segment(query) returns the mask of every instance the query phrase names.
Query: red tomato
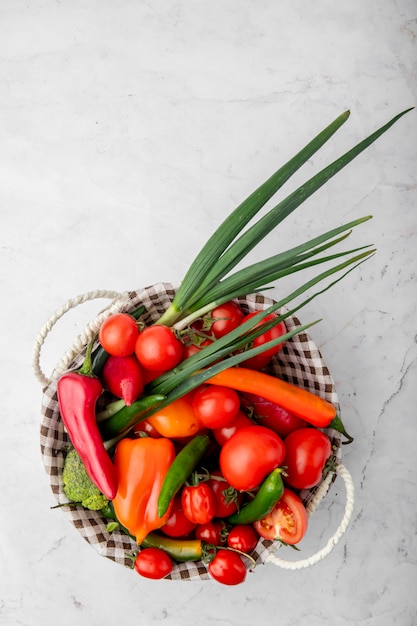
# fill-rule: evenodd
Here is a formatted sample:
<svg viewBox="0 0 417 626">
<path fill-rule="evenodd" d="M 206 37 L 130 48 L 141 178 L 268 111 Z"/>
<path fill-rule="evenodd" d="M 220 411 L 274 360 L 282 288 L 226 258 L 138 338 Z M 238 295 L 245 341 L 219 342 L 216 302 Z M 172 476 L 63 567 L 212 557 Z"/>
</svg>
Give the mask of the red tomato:
<svg viewBox="0 0 417 626">
<path fill-rule="evenodd" d="M 225 527 L 224 523 L 219 520 L 213 520 L 205 524 L 201 524 L 196 526 L 195 533 L 195 537 L 200 540 L 202 540 L 211 545 L 217 546 L 222 545 L 225 543 L 224 533 Z"/>
<path fill-rule="evenodd" d="M 134 355 L 122 356 L 114 356 L 110 355 L 105 364 L 102 372 L 103 382 L 107 389 L 117 397 L 122 398 L 128 407 L 142 394 L 144 388 L 144 384 L 141 367 Z"/>
<path fill-rule="evenodd" d="M 211 521 L 214 517 L 215 513 L 216 501 L 215 496 L 211 488 L 205 481 L 197 485 L 189 486 L 184 486 L 182 490 L 181 499 L 182 506 L 185 516 L 192 522 L 196 524 L 205 524 Z"/>
<path fill-rule="evenodd" d="M 130 315 L 126 313 L 113 314 L 105 320 L 102 324 L 99 331 L 99 341 L 104 350 L 111 355 L 120 357 L 134 354 L 136 341 L 138 337 L 139 332 L 136 320 Z"/>
<path fill-rule="evenodd" d="M 162 372 L 167 371 L 175 367 L 181 361 L 183 353 L 183 344 L 177 337 L 172 329 L 163 325 L 154 325 L 145 328 L 139 335 L 136 342 L 135 349 L 136 356 L 141 365 L 149 370 Z"/>
<path fill-rule="evenodd" d="M 281 349 L 284 344 L 282 343 L 277 346 L 269 349 L 258 355 L 241 362 L 242 367 L 246 367 L 258 370 L 266 367 L 273 355 L 274 355 Z M 253 347 L 257 347 L 262 345 L 285 334 L 287 331 L 284 322 L 280 322 L 272 328 L 256 338 L 253 342 Z M 255 328 L 260 325 L 271 320 L 278 317 L 274 312 L 264 317 L 264 318 L 261 322 L 255 325 Z M 256 311 L 247 315 L 242 321 L 242 324 L 256 315 L 260 311 Z"/>
<path fill-rule="evenodd" d="M 236 585 L 244 582 L 247 573 L 245 565 L 239 555 L 235 552 L 229 551 L 225 549 L 220 549 L 217 552 L 213 560 L 209 563 L 208 568 L 210 575 L 217 581 L 226 585 Z"/>
<path fill-rule="evenodd" d="M 293 431 L 286 439 L 285 444 L 286 452 L 284 462 L 286 469 L 285 483 L 297 489 L 308 489 L 316 485 L 320 482 L 324 467 L 332 452 L 332 447 L 329 437 L 320 430 L 313 428 L 304 428 Z"/>
<path fill-rule="evenodd" d="M 185 515 L 182 506 L 181 499 L 181 495 L 177 494 L 174 498 L 170 514 L 164 526 L 161 527 L 161 531 L 166 535 L 172 537 L 181 537 L 186 536 L 192 532 L 196 528 L 196 524 L 190 521 Z"/>
<path fill-rule="evenodd" d="M 233 422 L 228 426 L 220 428 L 213 429 L 213 434 L 216 440 L 220 446 L 223 446 L 227 440 L 231 438 L 231 437 L 236 431 L 244 426 L 250 426 L 254 423 L 247 417 L 243 411 L 239 411 L 237 416 Z"/>
<path fill-rule="evenodd" d="M 183 356 L 183 360 L 190 357 L 198 352 L 203 348 L 212 343 L 212 341 L 208 340 L 204 340 L 201 344 L 197 345 L 193 343 L 192 343 L 188 345 L 184 346 Z"/>
<path fill-rule="evenodd" d="M 199 421 L 205 426 L 209 428 L 217 428 L 230 425 L 238 415 L 240 408 L 240 397 L 234 389 L 221 386 L 208 384 L 199 388 L 194 395 L 192 405 L 195 413 Z"/>
<path fill-rule="evenodd" d="M 143 420 L 134 426 L 133 431 L 135 436 L 138 437 L 148 436 L 155 439 L 161 438 L 162 436 L 147 420 Z"/>
<path fill-rule="evenodd" d="M 135 570 L 142 576 L 153 579 L 162 579 L 172 572 L 173 564 L 168 554 L 161 549 L 157 548 L 145 548 L 139 552 L 135 560 Z"/>
<path fill-rule="evenodd" d="M 206 482 L 211 488 L 214 493 L 216 499 L 215 516 L 217 518 L 224 518 L 235 513 L 242 499 L 242 494 L 241 494 L 225 480 L 220 471 L 215 471 L 211 472 L 212 477 Z"/>
<path fill-rule="evenodd" d="M 307 531 L 308 521 L 306 510 L 300 498 L 288 488 L 284 488 L 283 495 L 273 509 L 268 515 L 254 523 L 254 527 L 260 536 L 271 541 L 277 539 L 289 545 L 294 545 L 302 539 Z"/>
<path fill-rule="evenodd" d="M 212 310 L 210 314 L 211 322 L 211 331 L 217 339 L 222 337 L 240 325 L 244 317 L 244 313 L 238 304 L 233 301 L 228 301 Z M 212 322 L 213 319 L 217 321 Z"/>
<path fill-rule="evenodd" d="M 303 428 L 308 426 L 307 422 L 289 412 L 285 409 L 274 403 L 254 394 L 247 393 L 242 396 L 242 402 L 253 409 L 254 415 L 256 422 L 271 429 L 281 437 L 284 438 L 293 431 L 299 428 Z"/>
<path fill-rule="evenodd" d="M 252 525 L 246 524 L 235 525 L 231 530 L 227 538 L 227 543 L 229 547 L 239 550 L 245 553 L 250 554 L 255 548 L 259 540 L 259 536 Z"/>
<path fill-rule="evenodd" d="M 164 371 L 159 371 L 157 370 L 153 371 L 141 366 L 144 383 L 145 385 L 154 380 L 159 376 L 165 373 Z"/>
<path fill-rule="evenodd" d="M 257 487 L 272 470 L 280 466 L 284 459 L 285 453 L 284 443 L 278 435 L 268 428 L 257 425 L 253 425 L 241 428 L 225 443 L 221 450 L 219 460 L 222 473 L 228 482 L 239 491 L 249 491 Z"/>
</svg>

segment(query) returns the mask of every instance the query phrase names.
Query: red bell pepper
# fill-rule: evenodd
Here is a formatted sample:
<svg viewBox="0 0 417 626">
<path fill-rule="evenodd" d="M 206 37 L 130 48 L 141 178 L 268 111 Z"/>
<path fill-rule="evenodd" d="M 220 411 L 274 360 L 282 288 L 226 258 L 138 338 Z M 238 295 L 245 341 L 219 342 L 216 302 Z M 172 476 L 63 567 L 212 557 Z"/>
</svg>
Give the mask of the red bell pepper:
<svg viewBox="0 0 417 626">
<path fill-rule="evenodd" d="M 82 367 L 78 370 L 65 373 L 59 379 L 57 385 L 58 402 L 60 414 L 72 443 L 84 464 L 90 479 L 109 500 L 113 499 L 117 491 L 117 479 L 113 463 L 104 445 L 96 420 L 96 403 L 103 390 L 100 380 L 93 375 L 91 359 L 92 342 L 88 347 Z"/>
</svg>

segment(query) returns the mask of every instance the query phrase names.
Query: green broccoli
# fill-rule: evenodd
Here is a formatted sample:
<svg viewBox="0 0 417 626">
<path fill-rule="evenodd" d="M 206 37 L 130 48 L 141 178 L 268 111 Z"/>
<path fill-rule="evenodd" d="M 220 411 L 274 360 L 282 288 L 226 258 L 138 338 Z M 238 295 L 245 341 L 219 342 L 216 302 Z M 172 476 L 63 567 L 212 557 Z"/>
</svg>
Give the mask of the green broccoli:
<svg viewBox="0 0 417 626">
<path fill-rule="evenodd" d="M 71 449 L 68 453 L 65 459 L 63 472 L 62 476 L 63 480 L 63 490 L 68 499 L 73 502 L 80 503 L 84 508 L 95 511 L 103 508 L 108 503 L 108 499 L 104 496 L 91 480 L 80 457 L 75 449 Z"/>
</svg>

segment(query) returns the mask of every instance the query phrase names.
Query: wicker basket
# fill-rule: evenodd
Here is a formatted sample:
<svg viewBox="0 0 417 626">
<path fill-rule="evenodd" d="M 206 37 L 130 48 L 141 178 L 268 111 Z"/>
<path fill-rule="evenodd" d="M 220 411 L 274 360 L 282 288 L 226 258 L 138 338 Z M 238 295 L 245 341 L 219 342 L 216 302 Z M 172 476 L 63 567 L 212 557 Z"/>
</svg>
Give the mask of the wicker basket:
<svg viewBox="0 0 417 626">
<path fill-rule="evenodd" d="M 147 308 L 142 320 L 147 324 L 157 320 L 172 300 L 176 290 L 171 284 L 161 283 L 140 290 L 122 294 L 111 292 L 92 292 L 71 300 L 54 314 L 38 335 L 34 351 L 34 373 L 43 385 L 42 419 L 40 433 L 41 453 L 52 491 L 58 503 L 63 504 L 67 500 L 62 488 L 63 450 L 69 440 L 59 413 L 56 390 L 57 378 L 67 369 L 75 367 L 82 363 L 85 346 L 94 335 L 105 317 L 117 311 L 130 311 L 142 304 Z M 305 388 L 331 402 L 339 410 L 337 393 L 330 373 L 319 351 L 308 334 L 302 331 L 287 342 L 271 363 L 270 372 L 292 383 Z M 332 550 L 346 529 L 353 511 L 353 487 L 350 475 L 341 463 L 341 442 L 339 432 L 327 430 L 333 445 L 337 462 L 335 471 L 323 476 L 322 482 L 313 489 L 302 491 L 300 495 L 310 516 L 327 493 L 337 474 L 341 474 L 346 486 L 347 499 L 344 517 L 341 524 L 326 546 L 314 555 L 301 561 L 288 562 L 278 558 L 275 553 L 280 543 L 260 539 L 252 556 L 257 563 L 272 562 L 276 565 L 289 569 L 296 569 L 309 566 L 320 560 Z M 39 366 L 40 351 L 46 336 L 58 319 L 70 309 L 88 300 L 109 296 L 114 302 L 96 318 L 74 342 L 55 369 L 51 378 L 46 378 Z M 99 554 L 124 566 L 131 567 L 132 562 L 128 555 L 137 549 L 136 543 L 120 531 L 107 532 L 106 527 L 107 522 L 99 513 L 72 506 L 61 508 L 62 512 L 74 526 L 85 540 L 92 545 Z M 175 564 L 170 578 L 184 580 L 209 578 L 206 566 L 201 562 Z M 260 294 L 240 298 L 240 305 L 245 312 L 266 308 L 274 302 Z M 289 331 L 301 324 L 297 318 L 291 317 L 285 321 Z"/>
</svg>

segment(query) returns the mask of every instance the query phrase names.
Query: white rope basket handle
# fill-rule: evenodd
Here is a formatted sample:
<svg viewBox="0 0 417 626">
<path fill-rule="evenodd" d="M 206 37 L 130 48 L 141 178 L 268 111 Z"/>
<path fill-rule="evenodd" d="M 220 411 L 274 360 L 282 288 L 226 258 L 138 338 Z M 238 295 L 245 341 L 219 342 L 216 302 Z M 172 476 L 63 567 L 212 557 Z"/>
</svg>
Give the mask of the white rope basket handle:
<svg viewBox="0 0 417 626">
<path fill-rule="evenodd" d="M 42 385 L 49 385 L 53 379 L 59 376 L 67 370 L 69 365 L 74 358 L 94 337 L 97 333 L 103 321 L 109 316 L 122 310 L 129 298 L 128 292 L 121 293 L 116 291 L 102 290 L 96 290 L 81 294 L 69 300 L 52 314 L 37 335 L 33 350 L 32 359 L 32 366 L 35 376 Z M 40 366 L 40 358 L 41 350 L 47 336 L 59 319 L 72 309 L 88 301 L 101 298 L 112 299 L 113 302 L 85 327 L 82 333 L 76 338 L 71 346 L 56 365 L 50 378 L 45 375 Z"/>
<path fill-rule="evenodd" d="M 344 480 L 346 491 L 346 504 L 343 518 L 338 528 L 334 534 L 323 548 L 308 558 L 297 561 L 287 561 L 279 558 L 271 552 L 266 559 L 266 562 L 270 562 L 279 567 L 289 570 L 297 570 L 309 567 L 314 565 L 330 554 L 346 531 L 352 515 L 354 507 L 354 486 L 352 476 L 343 464 L 339 463 L 335 470 Z M 334 475 L 330 472 L 321 486 L 320 491 L 327 490 Z M 317 493 L 310 506 L 307 510 L 311 514 L 315 507 L 315 501 L 322 498 L 322 494 Z"/>
</svg>

